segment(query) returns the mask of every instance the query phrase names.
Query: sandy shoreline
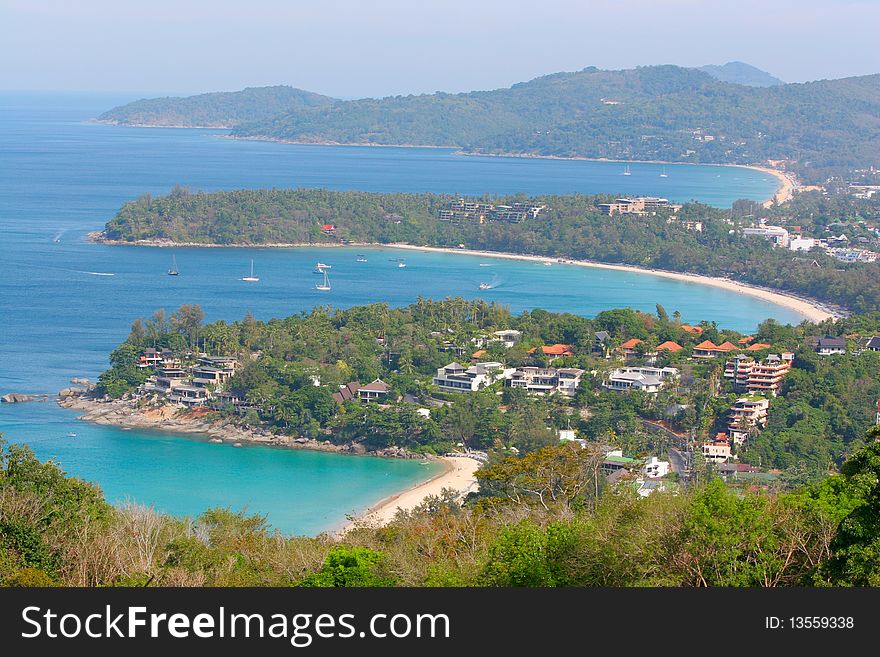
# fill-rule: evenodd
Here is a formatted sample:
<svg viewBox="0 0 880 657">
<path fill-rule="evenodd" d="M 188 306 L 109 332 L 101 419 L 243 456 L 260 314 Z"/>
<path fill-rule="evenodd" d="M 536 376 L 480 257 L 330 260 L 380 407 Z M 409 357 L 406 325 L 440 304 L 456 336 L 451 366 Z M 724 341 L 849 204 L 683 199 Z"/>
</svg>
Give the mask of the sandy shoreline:
<svg viewBox="0 0 880 657">
<path fill-rule="evenodd" d="M 394 517 L 399 509 L 407 511 L 417 507 L 427 496 L 439 496 L 445 488 L 453 490 L 461 497 L 477 489 L 475 473 L 481 464 L 474 459 L 465 456 L 457 457 L 445 456 L 439 458 L 444 464 L 444 471 L 428 480 L 396 494 L 384 498 L 338 530 L 335 534 L 342 535 L 359 526 L 381 526 L 389 523 Z"/>
<path fill-rule="evenodd" d="M 845 311 L 811 299 L 764 287 L 704 275 L 645 268 L 629 265 L 613 264 L 587 260 L 566 259 L 565 264 L 646 274 L 717 287 L 733 292 L 750 295 L 794 311 L 813 322 L 819 322 L 845 316 Z M 110 245 L 141 246 L 167 248 L 292 248 L 314 247 L 327 248 L 358 247 L 407 249 L 411 250 L 541 262 L 547 261 L 556 262 L 557 258 L 549 256 L 540 256 L 444 247 L 420 246 L 402 243 L 374 243 L 354 242 L 345 244 L 333 243 L 290 243 L 244 244 L 178 243 L 167 240 L 138 240 L 134 242 L 104 239 L 100 230 L 88 233 L 89 241 Z"/>
<path fill-rule="evenodd" d="M 681 281 L 713 286 L 741 294 L 746 294 L 792 310 L 813 322 L 820 322 L 826 319 L 841 317 L 843 313 L 818 302 L 782 292 L 730 280 L 701 275 L 642 268 L 629 265 L 612 264 L 583 260 L 564 259 L 564 264 L 653 275 Z M 557 258 L 532 255 L 524 255 L 487 251 L 453 248 L 419 246 L 397 243 L 383 245 L 383 246 L 402 249 L 520 260 L 536 262 L 558 262 Z"/>
</svg>

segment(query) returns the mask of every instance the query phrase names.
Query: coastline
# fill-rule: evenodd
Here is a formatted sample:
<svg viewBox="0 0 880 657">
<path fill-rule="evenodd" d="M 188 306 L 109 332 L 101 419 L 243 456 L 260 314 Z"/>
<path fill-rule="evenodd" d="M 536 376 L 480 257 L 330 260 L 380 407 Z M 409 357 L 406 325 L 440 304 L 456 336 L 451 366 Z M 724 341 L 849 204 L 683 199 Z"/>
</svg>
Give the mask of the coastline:
<svg viewBox="0 0 880 657">
<path fill-rule="evenodd" d="M 791 173 L 758 164 L 736 164 L 668 161 L 662 160 L 628 160 L 608 158 L 593 158 L 578 156 L 563 156 L 522 153 L 484 153 L 463 151 L 459 150 L 454 154 L 470 157 L 501 157 L 539 159 L 584 161 L 593 162 L 610 162 L 626 164 L 657 164 L 673 166 L 682 165 L 718 167 L 734 167 L 755 170 L 775 177 L 779 182 L 779 186 L 773 196 L 762 201 L 763 207 L 768 207 L 774 203 L 780 204 L 791 199 L 799 185 Z"/>
<path fill-rule="evenodd" d="M 481 465 L 477 460 L 464 456 L 448 456 L 438 457 L 444 464 L 444 470 L 426 481 L 384 498 L 363 512 L 355 516 L 332 534 L 340 537 L 357 528 L 383 526 L 392 521 L 399 510 L 409 511 L 417 507 L 427 496 L 439 496 L 444 489 L 454 490 L 459 498 L 476 489 L 477 483 L 475 472 Z"/>
<path fill-rule="evenodd" d="M 322 440 L 274 434 L 262 427 L 243 427 L 227 419 L 219 419 L 208 410 L 186 409 L 168 404 L 143 408 L 138 407 L 136 400 L 125 400 L 101 401 L 88 396 L 78 395 L 59 399 L 57 403 L 62 407 L 83 412 L 77 419 L 95 424 L 114 426 L 127 429 L 140 429 L 178 434 L 193 434 L 208 438 L 215 442 L 250 444 L 328 452 L 351 455 L 364 455 L 391 458 L 417 459 L 424 456 L 410 453 L 405 448 L 391 447 L 370 453 L 359 444 L 336 445 L 327 440 Z"/>
<path fill-rule="evenodd" d="M 97 424 L 114 426 L 126 429 L 137 429 L 207 437 L 213 442 L 237 445 L 245 443 L 285 448 L 330 452 L 344 455 L 437 460 L 444 464 L 442 471 L 426 480 L 383 498 L 328 533 L 341 537 L 357 527 L 385 525 L 393 519 L 399 509 L 409 511 L 421 504 L 425 497 L 441 495 L 444 489 L 452 489 L 460 498 L 477 487 L 475 472 L 480 466 L 479 462 L 464 455 L 435 457 L 413 454 L 402 448 L 390 448 L 376 452 L 367 452 L 355 445 L 334 445 L 326 441 L 275 435 L 263 428 L 244 428 L 227 421 L 219 421 L 169 405 L 145 409 L 137 408 L 136 403 L 130 400 L 101 401 L 80 395 L 59 399 L 58 404 L 66 408 L 85 412 L 77 419 Z"/>
<path fill-rule="evenodd" d="M 534 153 L 521 153 L 511 152 L 487 153 L 461 150 L 461 146 L 453 145 L 421 144 L 389 144 L 370 142 L 340 142 L 328 140 L 304 140 L 286 139 L 264 135 L 241 135 L 227 134 L 216 136 L 223 139 L 247 141 L 258 141 L 292 145 L 335 146 L 352 147 L 442 149 L 453 150 L 455 155 L 470 157 L 500 157 L 623 163 L 640 164 L 684 165 L 745 168 L 762 172 L 777 178 L 780 185 L 772 197 L 761 200 L 764 208 L 769 207 L 774 203 L 780 204 L 791 199 L 799 185 L 791 173 L 758 164 L 714 163 L 655 160 L 631 160 L 595 157 L 550 155 Z M 94 123 L 126 127 L 147 128 L 202 129 L 233 130 L 234 126 L 204 126 L 137 124 L 114 120 L 103 120 L 95 118 L 90 121 Z"/>
<path fill-rule="evenodd" d="M 794 311 L 811 321 L 818 323 L 827 319 L 836 319 L 846 316 L 845 310 L 811 299 L 782 291 L 746 283 L 704 275 L 646 268 L 630 265 L 606 263 L 588 260 L 576 260 L 566 258 L 564 264 L 646 274 L 717 287 L 736 293 L 750 295 Z M 481 250 L 441 247 L 421 246 L 403 243 L 381 243 L 353 242 L 345 244 L 333 243 L 285 243 L 249 244 L 179 243 L 162 239 L 154 239 L 131 241 L 103 239 L 101 231 L 88 232 L 89 241 L 102 244 L 133 246 L 191 248 L 332 248 L 355 247 L 392 248 L 452 254 L 457 254 L 537 262 L 558 261 L 557 257 L 518 254 Z"/>
<path fill-rule="evenodd" d="M 713 286 L 733 292 L 750 295 L 797 312 L 811 321 L 816 322 L 842 317 L 843 313 L 817 301 L 776 290 L 730 280 L 703 275 L 644 268 L 628 265 L 604 263 L 586 260 L 565 259 L 563 264 L 653 275 L 681 281 Z M 546 256 L 524 255 L 491 251 L 454 248 L 420 246 L 398 243 L 382 245 L 391 248 L 467 255 L 538 262 L 558 262 L 557 258 Z"/>
</svg>

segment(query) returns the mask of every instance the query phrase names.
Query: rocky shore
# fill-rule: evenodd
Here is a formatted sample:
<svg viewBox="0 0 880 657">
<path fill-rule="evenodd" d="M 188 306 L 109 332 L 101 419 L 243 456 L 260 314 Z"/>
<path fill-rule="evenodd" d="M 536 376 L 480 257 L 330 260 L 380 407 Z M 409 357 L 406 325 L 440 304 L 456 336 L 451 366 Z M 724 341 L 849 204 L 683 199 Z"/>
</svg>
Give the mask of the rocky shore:
<svg viewBox="0 0 880 657">
<path fill-rule="evenodd" d="M 167 404 L 151 404 L 143 405 L 136 399 L 104 400 L 85 393 L 58 397 L 58 405 L 83 412 L 79 419 L 94 423 L 132 429 L 146 429 L 209 436 L 212 441 L 236 444 L 260 444 L 299 449 L 305 449 L 346 454 L 366 454 L 383 457 L 423 459 L 424 455 L 414 454 L 403 448 L 393 447 L 372 451 L 357 443 L 336 445 L 327 440 L 319 440 L 303 437 L 274 434 L 265 427 L 244 425 L 234 419 L 222 416 L 215 412 L 201 408 L 189 409 Z"/>
</svg>

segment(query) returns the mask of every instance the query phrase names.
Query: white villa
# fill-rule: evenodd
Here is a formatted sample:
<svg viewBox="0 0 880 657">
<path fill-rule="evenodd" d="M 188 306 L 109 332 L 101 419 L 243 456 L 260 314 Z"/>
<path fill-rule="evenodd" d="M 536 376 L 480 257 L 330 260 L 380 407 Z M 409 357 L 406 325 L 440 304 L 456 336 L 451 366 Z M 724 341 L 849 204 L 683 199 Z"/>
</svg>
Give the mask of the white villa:
<svg viewBox="0 0 880 657">
<path fill-rule="evenodd" d="M 514 372 L 513 368 L 507 369 L 499 362 L 485 362 L 466 367 L 457 362 L 453 362 L 448 365 L 437 370 L 437 374 L 433 379 L 433 384 L 445 391 L 458 392 L 473 392 L 483 389 L 499 380 L 507 378 Z"/>
</svg>

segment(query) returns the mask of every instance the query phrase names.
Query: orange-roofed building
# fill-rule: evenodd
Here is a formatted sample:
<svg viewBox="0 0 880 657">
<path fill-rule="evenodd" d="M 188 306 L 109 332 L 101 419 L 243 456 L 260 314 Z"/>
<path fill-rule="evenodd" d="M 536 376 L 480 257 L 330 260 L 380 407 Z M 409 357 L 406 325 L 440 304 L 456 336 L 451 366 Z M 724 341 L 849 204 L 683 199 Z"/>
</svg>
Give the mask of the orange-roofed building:
<svg viewBox="0 0 880 657">
<path fill-rule="evenodd" d="M 714 358 L 719 353 L 718 346 L 709 340 L 705 340 L 694 347 L 693 357 L 698 358 Z"/>
<path fill-rule="evenodd" d="M 618 351 L 625 357 L 629 357 L 634 355 L 636 347 L 643 342 L 641 339 L 635 338 L 631 338 L 623 343 L 619 346 Z"/>
<path fill-rule="evenodd" d="M 483 357 L 487 354 L 486 350 L 481 349 L 477 351 L 472 354 L 472 358 L 477 359 L 479 359 Z"/>
<path fill-rule="evenodd" d="M 700 327 L 693 326 L 685 324 L 680 325 L 680 329 L 692 335 L 698 336 L 703 333 L 703 329 Z"/>
<path fill-rule="evenodd" d="M 748 336 L 741 338 L 738 342 L 738 344 L 742 345 L 746 345 L 752 342 L 755 338 L 752 336 Z"/>
<path fill-rule="evenodd" d="M 572 356 L 574 352 L 573 351 L 572 345 L 566 344 L 560 344 L 559 343 L 552 345 L 545 345 L 540 348 L 543 354 L 554 358 Z M 536 349 L 531 349 L 528 353 L 534 353 Z"/>
<path fill-rule="evenodd" d="M 730 353 L 728 352 L 739 350 L 739 347 L 738 347 L 729 341 L 726 341 L 719 345 L 717 349 L 719 352 Z"/>
<path fill-rule="evenodd" d="M 657 349 L 658 352 L 662 350 L 667 350 L 673 353 L 681 351 L 683 347 L 677 343 L 673 341 L 666 341 L 658 346 Z"/>
<path fill-rule="evenodd" d="M 745 350 L 750 352 L 759 351 L 765 349 L 770 349 L 771 345 L 764 343 L 755 343 L 751 345 Z"/>
</svg>

